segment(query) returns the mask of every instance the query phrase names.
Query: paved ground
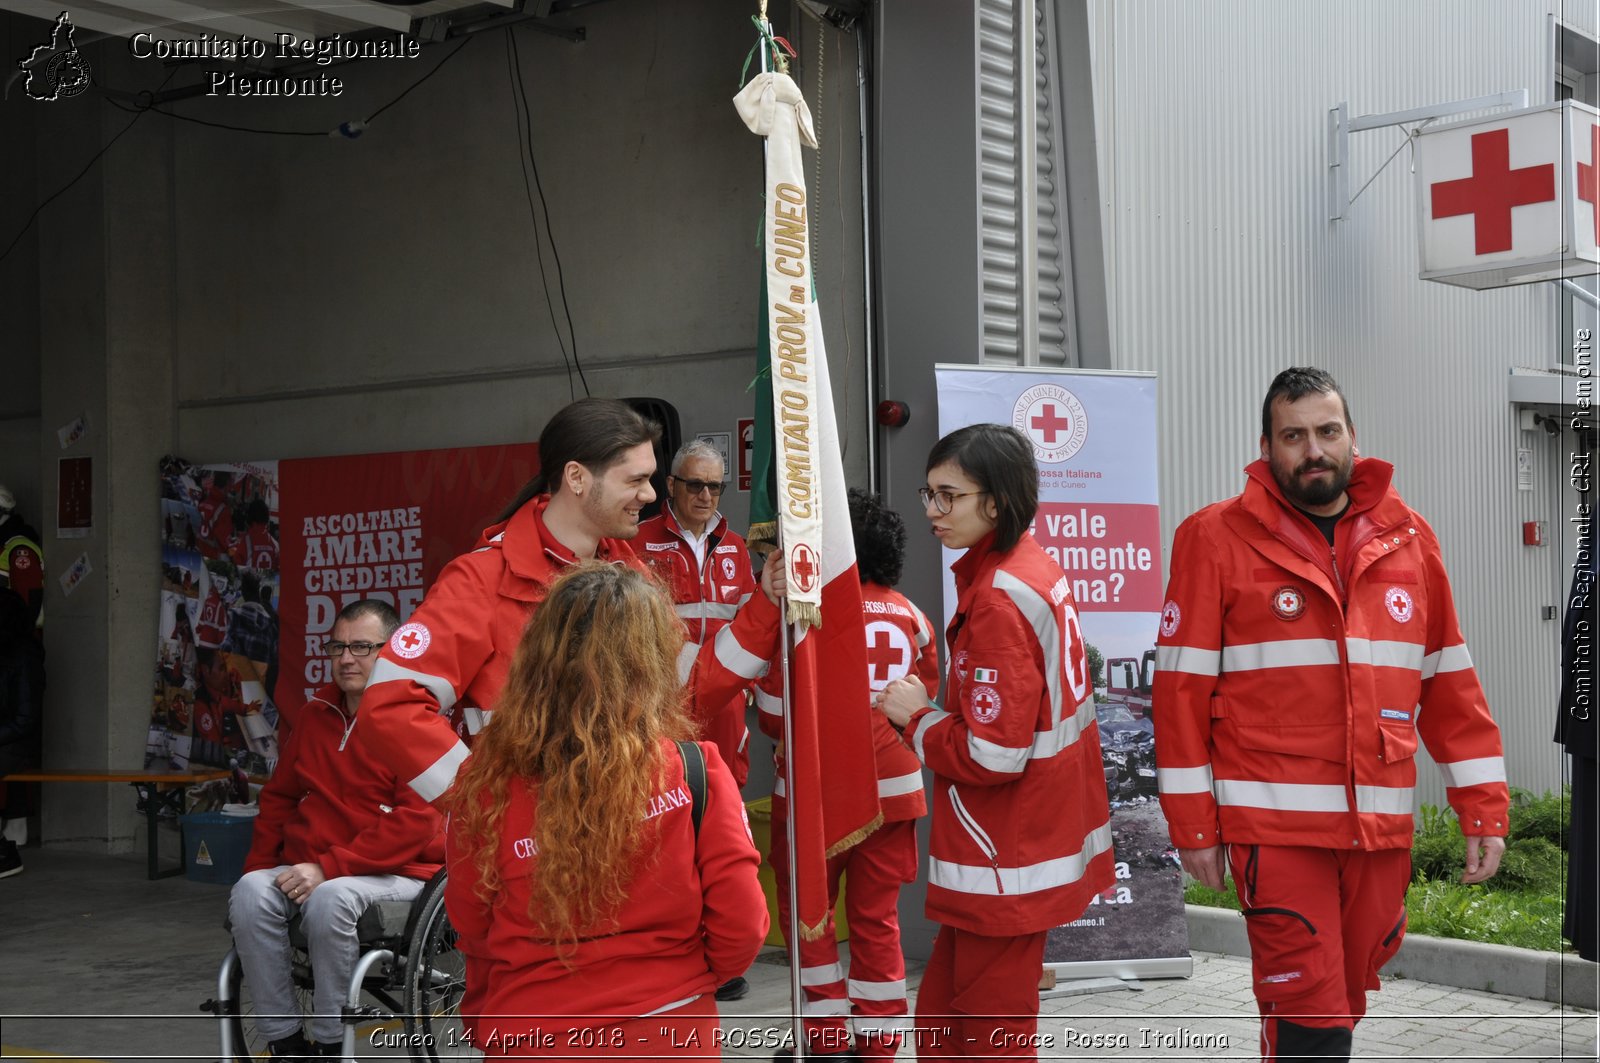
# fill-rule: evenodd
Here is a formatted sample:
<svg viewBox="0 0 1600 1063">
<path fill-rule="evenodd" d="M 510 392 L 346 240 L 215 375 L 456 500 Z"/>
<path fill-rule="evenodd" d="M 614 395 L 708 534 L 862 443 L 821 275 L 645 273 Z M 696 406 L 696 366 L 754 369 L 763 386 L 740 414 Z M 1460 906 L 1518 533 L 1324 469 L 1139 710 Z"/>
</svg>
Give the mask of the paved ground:
<svg viewBox="0 0 1600 1063">
<path fill-rule="evenodd" d="M 128 1060 L 216 1059 L 216 1022 L 197 1007 L 214 993 L 215 971 L 229 943 L 221 927 L 227 889 L 174 879 L 146 882 L 142 862 L 32 849 L 23 875 L 0 881 L 0 1038 L 5 1058 Z M 1063 987 L 1043 1002 L 1041 1057 L 1060 1059 L 1255 1059 L 1256 1023 L 1247 988 L 1248 961 L 1200 952 L 1189 979 L 1150 981 L 1091 993 Z M 1550 1003 L 1388 979 L 1356 1035 L 1356 1057 L 1365 1060 L 1574 1060 L 1596 1058 L 1596 1015 Z M 750 997 L 724 1010 L 725 1054 L 766 1059 L 789 1029 L 788 969 L 782 952 L 770 949 L 752 969 Z M 393 1055 L 369 1043 L 383 1040 L 384 1030 L 369 1031 L 361 1056 L 374 1059 Z"/>
</svg>

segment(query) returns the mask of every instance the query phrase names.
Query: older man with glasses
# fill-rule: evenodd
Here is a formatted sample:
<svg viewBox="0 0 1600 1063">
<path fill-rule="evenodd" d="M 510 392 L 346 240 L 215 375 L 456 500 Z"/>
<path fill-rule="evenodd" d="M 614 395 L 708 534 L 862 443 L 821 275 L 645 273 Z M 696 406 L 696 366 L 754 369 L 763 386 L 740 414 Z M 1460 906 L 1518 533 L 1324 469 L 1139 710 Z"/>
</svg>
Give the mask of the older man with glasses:
<svg viewBox="0 0 1600 1063">
<path fill-rule="evenodd" d="M 640 524 L 635 550 L 670 589 L 677 613 L 686 627 L 687 641 L 679 659 L 681 676 L 686 676 L 703 644 L 730 622 L 740 605 L 750 598 L 757 585 L 746 540 L 730 529 L 718 506 L 725 488 L 722 453 L 706 441 L 695 439 L 684 444 L 674 456 L 668 478 L 668 498 L 660 513 Z M 747 695 L 742 691 L 706 725 L 704 738 L 713 741 L 741 788 L 749 777 L 748 731 L 746 720 Z M 741 999 L 748 987 L 741 977 L 719 988 L 718 1000 Z"/>
<path fill-rule="evenodd" d="M 341 1003 L 359 952 L 355 921 L 376 900 L 412 900 L 443 861 L 442 816 L 352 737 L 359 719 L 358 710 L 379 650 L 400 623 L 392 608 L 380 600 L 363 600 L 343 608 L 324 647 L 332 666 L 334 683 L 318 691 L 300 712 L 271 780 L 261 791 L 252 847 L 229 902 L 233 933 L 260 1026 L 274 1058 L 337 1056 L 342 1036 Z M 315 983 L 310 1043 L 305 1036 L 291 977 L 288 925 L 297 913 L 307 940 Z"/>
</svg>

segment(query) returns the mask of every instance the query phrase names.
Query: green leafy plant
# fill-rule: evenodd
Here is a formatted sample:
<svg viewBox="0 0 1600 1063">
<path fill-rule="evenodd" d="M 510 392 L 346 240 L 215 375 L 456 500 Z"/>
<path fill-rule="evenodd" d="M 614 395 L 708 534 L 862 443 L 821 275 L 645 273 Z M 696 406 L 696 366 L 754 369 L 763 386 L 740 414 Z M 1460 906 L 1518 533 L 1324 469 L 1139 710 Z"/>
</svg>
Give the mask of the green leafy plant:
<svg viewBox="0 0 1600 1063">
<path fill-rule="evenodd" d="M 1564 787 L 1560 795 L 1548 791 L 1542 797 L 1533 797 L 1528 791 L 1512 788 L 1512 803 L 1509 839 L 1511 843 L 1527 839 L 1542 839 L 1563 850 L 1567 849 L 1571 814 L 1571 787 Z"/>
</svg>

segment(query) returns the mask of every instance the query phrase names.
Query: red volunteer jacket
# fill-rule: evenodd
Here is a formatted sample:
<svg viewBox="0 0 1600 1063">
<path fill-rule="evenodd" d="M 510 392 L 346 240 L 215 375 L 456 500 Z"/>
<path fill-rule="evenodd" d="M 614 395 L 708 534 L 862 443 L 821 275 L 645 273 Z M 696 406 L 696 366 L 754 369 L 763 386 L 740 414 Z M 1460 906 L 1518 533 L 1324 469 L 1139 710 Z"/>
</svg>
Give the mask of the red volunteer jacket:
<svg viewBox="0 0 1600 1063">
<path fill-rule="evenodd" d="M 363 725 L 357 736 L 427 800 L 435 801 L 447 790 L 467 752 L 466 741 L 480 730 L 499 695 L 526 622 L 561 569 L 576 559 L 545 530 L 541 516 L 550 496 L 539 496 L 523 506 L 507 521 L 487 528 L 476 549 L 452 561 L 428 590 L 425 599 L 380 652 L 362 702 Z M 777 636 L 778 612 L 765 595 L 757 594 L 719 634 L 702 645 L 686 683 L 692 712 L 703 725 L 735 694 L 765 672 Z M 598 546 L 598 558 L 646 570 L 625 541 L 605 538 Z"/>
<path fill-rule="evenodd" d="M 728 625 L 740 607 L 756 593 L 757 582 L 752 571 L 748 547 L 743 538 L 729 529 L 726 519 L 720 516 L 708 531 L 705 563 L 701 564 L 669 505 L 664 505 L 659 515 L 641 523 L 638 536 L 630 545 L 670 589 L 677 613 L 684 622 L 688 639 L 680 663 L 681 674 L 686 676 L 701 646 Z M 744 695 L 742 689 L 705 727 L 703 736 L 714 741 L 741 788 L 748 779 L 749 761 Z"/>
<path fill-rule="evenodd" d="M 506 1044 L 541 1024 L 537 1016 L 568 1016 L 573 1027 L 603 1026 L 602 1016 L 638 1017 L 680 1006 L 744 972 L 760 950 L 768 929 L 767 905 L 757 877 L 759 864 L 738 790 L 712 744 L 700 742 L 707 764 L 707 797 L 698 839 L 692 821 L 690 796 L 680 755 L 669 747 L 665 782 L 649 802 L 648 823 L 660 833 L 646 844 L 643 862 L 614 923 L 579 941 L 567 967 L 541 926 L 529 919 L 530 878 L 537 855 L 531 850 L 537 813 L 537 784 L 527 779 L 513 785 L 497 859 L 503 889 L 488 901 L 477 894 L 480 877 L 474 861 L 449 838 L 446 908 L 467 961 L 467 991 L 460 1010 L 477 1045 Z"/>
<path fill-rule="evenodd" d="M 244 866 L 245 872 L 301 862 L 317 863 L 327 877 L 392 874 L 427 880 L 440 868 L 444 855 L 443 818 L 351 736 L 367 720 L 365 701 L 356 716 L 348 721 L 338 707 L 343 696 L 335 685 L 321 688 L 297 715 L 294 732 L 284 747 L 274 774 L 260 792 L 252 846 Z"/>
<path fill-rule="evenodd" d="M 1445 777 L 1448 799 L 1469 835 L 1505 835 L 1509 800 L 1500 739 L 1461 634 L 1435 533 L 1391 488 L 1392 465 L 1373 459 L 1357 460 L 1348 490 L 1351 508 L 1337 525 L 1333 551 L 1313 524 L 1284 498 L 1265 462 L 1250 464 L 1244 494 L 1198 511 L 1177 529 L 1158 647 L 1153 707 L 1160 797 L 1174 845 L 1196 849 L 1227 842 L 1370 849 L 1411 847 L 1416 753 L 1419 734 Z"/>
<path fill-rule="evenodd" d="M 1078 918 L 1093 895 L 1112 885 L 1114 877 L 1109 807 L 1084 642 L 1067 577 L 1028 533 L 1009 552 L 994 552 L 992 533 L 952 565 L 958 592 L 957 611 L 946 633 L 950 657 L 944 708 L 924 709 L 911 718 L 905 734 L 935 778 L 926 914 L 931 920 L 980 934 L 1001 937 L 1039 932 Z"/>
<path fill-rule="evenodd" d="M 912 602 L 896 590 L 865 581 L 861 585 L 868 649 L 868 680 L 874 696 L 890 682 L 913 673 L 924 685 L 930 698 L 937 697 L 939 681 L 936 644 L 928 617 Z M 882 713 L 873 709 L 869 702 L 864 708 L 871 718 L 880 803 L 884 822 L 918 819 L 927 812 L 920 760 Z M 764 733 L 780 744 L 783 736 L 782 670 L 776 666 L 755 688 L 759 725 Z M 773 797 L 774 817 L 787 815 L 782 754 L 776 754 L 776 775 Z"/>
</svg>

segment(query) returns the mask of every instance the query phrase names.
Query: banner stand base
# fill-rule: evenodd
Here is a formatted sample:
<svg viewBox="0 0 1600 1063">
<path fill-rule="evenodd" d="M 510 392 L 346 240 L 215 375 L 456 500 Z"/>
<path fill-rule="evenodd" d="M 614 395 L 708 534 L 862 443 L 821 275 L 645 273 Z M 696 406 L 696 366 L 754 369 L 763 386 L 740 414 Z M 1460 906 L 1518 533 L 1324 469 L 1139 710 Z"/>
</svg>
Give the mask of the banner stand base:
<svg viewBox="0 0 1600 1063">
<path fill-rule="evenodd" d="M 1193 960 L 1189 955 L 1185 956 L 1100 960 L 1054 963 L 1048 962 L 1043 966 L 1056 972 L 1058 980 L 1057 990 L 1048 991 L 1065 995 L 1075 982 L 1088 980 L 1118 983 L 1110 988 L 1136 988 L 1120 983 L 1133 982 L 1147 978 L 1187 978 L 1193 975 Z"/>
</svg>

